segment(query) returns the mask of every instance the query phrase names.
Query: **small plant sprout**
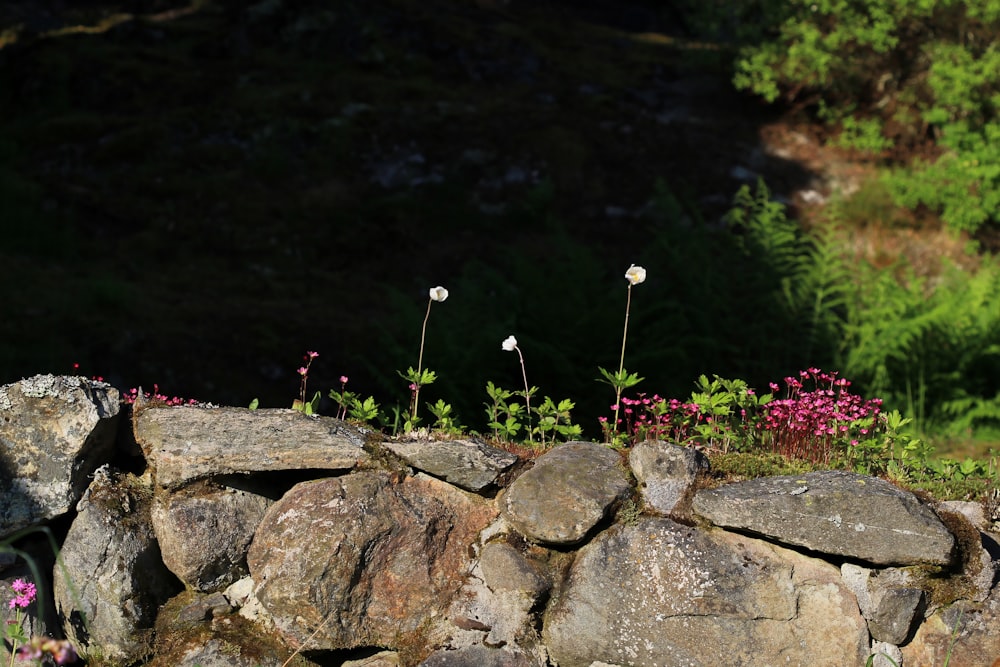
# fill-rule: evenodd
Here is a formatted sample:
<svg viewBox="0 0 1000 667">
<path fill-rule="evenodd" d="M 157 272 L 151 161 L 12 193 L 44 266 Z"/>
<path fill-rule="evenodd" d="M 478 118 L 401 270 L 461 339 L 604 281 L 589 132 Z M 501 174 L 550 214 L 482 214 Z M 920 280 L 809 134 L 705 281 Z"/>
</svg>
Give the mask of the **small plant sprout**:
<svg viewBox="0 0 1000 667">
<path fill-rule="evenodd" d="M 419 404 L 419 395 L 421 387 L 433 383 L 436 379 L 436 374 L 432 371 L 423 369 L 422 363 L 427 323 L 433 302 L 444 302 L 449 296 L 448 290 L 441 286 L 430 288 L 427 310 L 423 321 L 418 358 L 418 365 L 416 371 L 410 366 L 405 374 L 400 372 L 400 376 L 409 381 L 409 386 L 411 393 L 410 418 L 404 428 L 409 431 L 417 422 L 417 416 Z"/>
<path fill-rule="evenodd" d="M 612 373 L 603 368 L 598 367 L 605 381 L 615 389 L 614 420 L 609 428 L 605 425 L 606 429 L 610 434 L 610 440 L 614 443 L 617 438 L 622 391 L 636 385 L 643 379 L 634 373 L 628 373 L 624 368 L 624 361 L 631 301 L 631 290 L 634 285 L 640 284 L 646 280 L 646 268 L 632 264 L 626 272 L 624 276 L 628 283 L 624 326 L 619 367 L 617 373 Z"/>
<path fill-rule="evenodd" d="M 530 397 L 531 393 L 526 377 L 526 370 L 523 355 L 519 347 L 515 336 L 511 335 L 502 341 L 502 351 L 516 351 L 519 357 L 525 389 L 525 399 L 528 424 L 527 428 L 529 439 L 529 443 L 533 442 L 532 437 Z"/>
<path fill-rule="evenodd" d="M 308 376 L 311 365 L 314 359 L 319 356 L 317 352 L 311 351 L 307 351 L 304 357 L 306 364 L 296 370 L 301 377 L 299 398 L 294 400 L 292 408 L 308 415 L 316 414 L 321 396 L 320 392 L 316 392 L 312 399 L 308 401 L 306 399 Z"/>
</svg>

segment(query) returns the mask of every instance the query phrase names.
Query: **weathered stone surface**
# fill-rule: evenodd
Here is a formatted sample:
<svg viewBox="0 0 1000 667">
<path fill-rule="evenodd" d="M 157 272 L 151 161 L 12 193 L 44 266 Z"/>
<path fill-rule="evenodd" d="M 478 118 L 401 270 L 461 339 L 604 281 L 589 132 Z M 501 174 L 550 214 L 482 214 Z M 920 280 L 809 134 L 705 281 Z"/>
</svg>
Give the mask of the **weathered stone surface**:
<svg viewBox="0 0 1000 667">
<path fill-rule="evenodd" d="M 468 549 L 484 526 L 497 516 L 492 503 L 423 474 L 396 483 L 388 473 L 363 472 L 296 485 L 268 510 L 254 538 L 247 559 L 258 588 L 256 595 L 291 645 L 298 648 L 309 639 L 309 648 L 347 648 L 377 645 L 393 650 L 433 619 L 442 617 L 471 568 Z"/>
<path fill-rule="evenodd" d="M 936 612 L 920 626 L 909 644 L 901 647 L 905 665 L 931 665 L 978 666 L 991 667 L 1000 657 L 1000 617 L 1000 587 L 995 587 L 988 598 L 983 603 L 959 602 Z M 950 661 L 946 658 L 950 654 Z"/>
<path fill-rule="evenodd" d="M 841 573 L 845 584 L 856 596 L 861 613 L 867 621 L 870 633 L 875 640 L 898 646 L 906 642 L 923 616 L 926 606 L 925 592 L 917 587 L 899 585 L 897 577 L 890 573 L 883 577 L 880 572 L 849 563 L 841 565 Z"/>
<path fill-rule="evenodd" d="M 291 409 L 250 410 L 242 408 L 148 407 L 139 411 L 136 419 L 135 436 L 154 472 L 157 485 L 172 489 L 201 478 L 238 473 L 303 469 L 332 470 L 350 469 L 369 458 L 362 448 L 365 439 L 359 431 L 345 422 L 330 417 L 308 416 Z"/>
<path fill-rule="evenodd" d="M 111 461 L 120 402 L 118 391 L 106 384 L 77 377 L 40 375 L 0 387 L 0 539 L 18 530 L 64 514 L 74 507 L 89 482 L 88 477 L 97 467 Z"/>
<path fill-rule="evenodd" d="M 356 660 L 349 660 L 344 662 L 341 667 L 400 667 L 400 661 L 398 653 L 390 651 L 381 651 L 368 657 Z"/>
<path fill-rule="evenodd" d="M 383 447 L 405 460 L 413 467 L 467 490 L 479 491 L 495 483 L 498 477 L 517 462 L 517 456 L 477 440 L 444 440 L 410 439 L 412 440 L 388 441 L 382 443 Z"/>
<path fill-rule="evenodd" d="M 647 441 L 633 446 L 629 453 L 629 463 L 638 483 L 647 507 L 651 508 L 665 515 L 670 515 L 680 508 L 691 493 L 698 474 L 709 469 L 709 463 L 704 454 L 688 447 L 683 447 L 662 441 Z"/>
<path fill-rule="evenodd" d="M 508 650 L 498 648 L 496 649 L 483 646 L 472 646 L 452 651 L 439 650 L 430 655 L 427 659 L 420 663 L 421 667 L 535 667 L 535 663 L 525 656 Z"/>
<path fill-rule="evenodd" d="M 152 510 L 152 524 L 158 540 L 164 564 L 183 582 L 192 589 L 202 591 L 220 590 L 247 574 L 246 555 L 254 533 L 266 510 L 274 502 L 267 498 L 245 491 L 204 482 L 197 482 L 172 493 L 158 492 Z"/>
<path fill-rule="evenodd" d="M 286 663 L 292 653 L 274 631 L 227 612 L 228 608 L 218 600 L 219 594 L 204 595 L 191 591 L 185 591 L 171 599 L 161 608 L 156 620 L 155 658 L 147 664 L 153 667 L 285 667 L 315 667 L 315 664 L 300 654 Z"/>
<path fill-rule="evenodd" d="M 626 495 L 631 486 L 617 453 L 603 445 L 585 442 L 570 442 L 554 448 L 537 459 L 533 468 L 524 473 L 514 482 L 503 496 L 501 510 L 506 520 L 528 539 L 541 543 L 566 545 L 579 543 L 607 514 L 614 503 Z"/>
<path fill-rule="evenodd" d="M 158 607 L 180 586 L 162 563 L 150 520 L 151 489 L 133 476 L 112 473 L 103 468 L 96 472 L 92 483 L 76 507 L 78 512 L 63 543 L 61 554 L 65 568 L 55 567 L 53 586 L 56 608 L 65 632 L 84 656 L 96 649 L 106 659 L 129 663 L 146 654 L 150 648 L 153 623 Z"/>
<path fill-rule="evenodd" d="M 822 471 L 795 476 L 773 477 L 725 485 L 716 489 L 698 491 L 693 502 L 694 511 L 718 526 L 756 533 L 786 544 L 882 565 L 949 564 L 954 556 L 955 539 L 934 512 L 913 495 L 884 480 L 842 471 Z"/>
<path fill-rule="evenodd" d="M 738 665 L 752 667 L 782 664 L 819 665 L 862 665 L 868 652 L 868 632 L 853 595 L 841 582 L 837 569 L 826 563 L 764 542 L 721 531 L 708 532 L 677 524 L 669 519 L 646 518 L 633 525 L 612 527 L 580 550 L 561 593 L 546 614 L 543 638 L 554 660 L 562 667 L 586 667 L 597 661 L 641 667 L 668 665 Z"/>
<path fill-rule="evenodd" d="M 479 559 L 485 584 L 493 591 L 514 591 L 521 592 L 533 599 L 550 588 L 551 584 L 536 568 L 532 566 L 519 550 L 506 543 L 498 541 L 486 544 L 482 549 Z"/>
<path fill-rule="evenodd" d="M 476 563 L 448 612 L 450 627 L 446 627 L 445 638 L 440 644 L 441 654 L 435 659 L 445 659 L 445 653 L 473 659 L 484 650 L 481 657 L 487 660 L 506 660 L 505 664 L 522 664 L 545 667 L 549 664 L 538 630 L 540 623 L 536 610 L 539 598 L 550 589 L 549 577 L 519 550 L 501 541 L 493 541 L 482 546 Z M 506 527 L 501 519 L 480 535 L 491 533 L 493 529 Z M 501 647 L 512 649 L 513 653 L 492 650 Z M 529 551 L 541 551 L 541 547 L 532 547 Z"/>
<path fill-rule="evenodd" d="M 870 653 L 872 657 L 872 663 L 870 667 L 900 667 L 904 664 L 901 650 L 896 645 L 884 642 L 877 641 L 873 641 Z"/>
</svg>

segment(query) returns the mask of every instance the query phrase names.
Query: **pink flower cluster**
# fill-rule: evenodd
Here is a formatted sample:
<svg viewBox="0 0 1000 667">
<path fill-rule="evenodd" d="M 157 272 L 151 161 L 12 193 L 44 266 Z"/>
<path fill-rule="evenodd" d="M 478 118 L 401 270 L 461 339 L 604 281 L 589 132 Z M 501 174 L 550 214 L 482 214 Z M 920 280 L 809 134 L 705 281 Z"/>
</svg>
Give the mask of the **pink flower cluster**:
<svg viewBox="0 0 1000 667">
<path fill-rule="evenodd" d="M 786 394 L 784 398 L 773 397 L 782 388 L 776 383 L 770 383 L 771 393 L 758 398 L 752 388 L 720 389 L 694 394 L 687 402 L 642 394 L 633 399 L 622 397 L 619 425 L 634 443 L 651 438 L 720 451 L 762 449 L 817 463 L 829 464 L 834 458 L 853 459 L 854 449 L 863 441 L 871 441 L 882 428 L 881 399 L 864 399 L 848 391 L 851 383 L 834 372 L 824 372 L 816 367 L 785 378 Z M 607 437 L 613 432 L 607 417 L 601 417 L 600 421 Z"/>
<path fill-rule="evenodd" d="M 766 405 L 761 420 L 755 425 L 762 434 L 761 440 L 773 451 L 789 457 L 804 459 L 817 463 L 829 463 L 839 445 L 857 446 L 860 440 L 870 436 L 881 410 L 882 400 L 877 398 L 865 400 L 847 390 L 851 384 L 848 380 L 837 377 L 837 372 L 823 372 L 818 367 L 799 372 L 799 377 L 785 377 L 786 398 L 774 400 Z M 813 388 L 807 391 L 803 382 L 812 382 Z M 773 382 L 770 386 L 774 393 L 779 390 L 779 386 Z"/>
<path fill-rule="evenodd" d="M 34 584 L 20 579 L 15 579 L 11 584 L 11 588 L 16 596 L 9 601 L 9 609 L 14 609 L 18 608 L 23 609 L 28 607 L 35 599 L 37 592 Z"/>
<path fill-rule="evenodd" d="M 200 402 L 194 399 L 185 399 L 175 396 L 171 397 L 160 393 L 158 384 L 154 384 L 153 392 L 143 392 L 143 396 L 144 400 L 162 402 L 169 406 L 196 405 Z M 123 402 L 127 404 L 134 404 L 139 396 L 139 388 L 131 388 L 122 398 Z"/>
</svg>

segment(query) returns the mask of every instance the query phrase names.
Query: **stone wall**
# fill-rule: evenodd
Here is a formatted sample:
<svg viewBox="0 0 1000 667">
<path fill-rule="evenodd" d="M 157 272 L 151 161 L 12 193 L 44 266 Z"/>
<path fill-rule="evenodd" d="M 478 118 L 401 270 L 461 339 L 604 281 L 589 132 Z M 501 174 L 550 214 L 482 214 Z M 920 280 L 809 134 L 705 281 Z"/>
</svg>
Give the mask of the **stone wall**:
<svg viewBox="0 0 1000 667">
<path fill-rule="evenodd" d="M 338 420 L 283 410 L 139 405 L 125 422 L 116 389 L 83 378 L 39 376 L 0 388 L 0 539 L 43 566 L 43 602 L 30 630 L 70 637 L 91 665 L 221 666 L 358 665 L 546 666 L 863 665 L 872 653 L 875 665 L 944 665 L 968 666 L 1000 666 L 1000 588 L 996 584 L 1000 546 L 981 505 L 929 502 L 882 480 L 836 470 L 710 486 L 707 460 L 695 450 L 649 441 L 622 453 L 594 443 L 570 441 L 529 462 L 475 439 L 384 438 Z M 6 609 L 10 580 L 32 576 L 24 559 L 0 553 L 0 601 Z M 41 527 L 47 527 L 60 546 L 61 566 L 55 566 Z"/>
</svg>

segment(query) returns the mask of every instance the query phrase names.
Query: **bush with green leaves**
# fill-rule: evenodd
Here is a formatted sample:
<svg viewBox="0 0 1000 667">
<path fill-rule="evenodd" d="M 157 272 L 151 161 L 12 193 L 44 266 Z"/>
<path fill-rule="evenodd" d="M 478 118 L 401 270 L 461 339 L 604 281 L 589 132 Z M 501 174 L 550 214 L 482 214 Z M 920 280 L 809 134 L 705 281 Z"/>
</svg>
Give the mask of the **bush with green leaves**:
<svg viewBox="0 0 1000 667">
<path fill-rule="evenodd" d="M 743 43 L 735 64 L 734 83 L 738 88 L 752 91 L 771 102 L 779 99 L 816 110 L 818 116 L 840 130 L 838 144 L 879 155 L 891 147 L 922 149 L 932 141 L 934 157 L 899 165 L 886 180 L 900 204 L 913 208 L 923 205 L 940 212 L 944 221 L 954 229 L 973 232 L 983 225 L 1000 223 L 1000 124 L 996 116 L 1000 102 L 1000 0 L 791 0 L 764 4 L 772 8 L 755 32 L 742 34 Z"/>
</svg>

